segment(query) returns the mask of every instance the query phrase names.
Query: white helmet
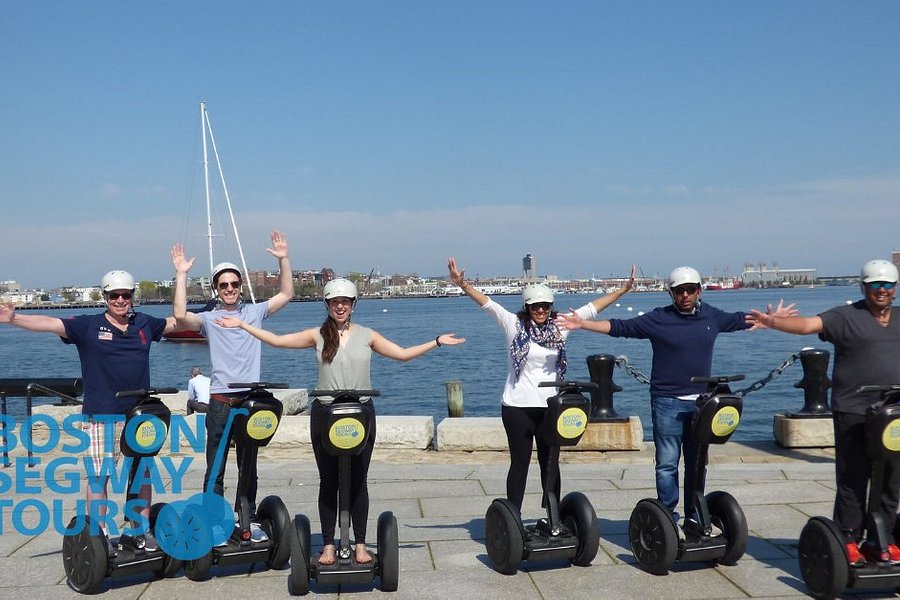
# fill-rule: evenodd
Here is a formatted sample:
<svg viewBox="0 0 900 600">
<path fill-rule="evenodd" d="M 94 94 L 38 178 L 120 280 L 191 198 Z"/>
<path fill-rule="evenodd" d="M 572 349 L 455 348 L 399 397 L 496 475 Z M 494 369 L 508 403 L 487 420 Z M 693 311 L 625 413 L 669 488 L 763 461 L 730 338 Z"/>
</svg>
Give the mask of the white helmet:
<svg viewBox="0 0 900 600">
<path fill-rule="evenodd" d="M 867 283 L 879 281 L 897 283 L 898 281 L 898 269 L 892 262 L 881 259 L 876 259 L 868 262 L 862 267 L 860 277 L 861 283 Z"/>
<path fill-rule="evenodd" d="M 674 288 L 686 284 L 701 284 L 701 277 L 699 272 L 691 267 L 683 266 L 675 269 L 669 274 L 669 289 Z"/>
<path fill-rule="evenodd" d="M 102 277 L 100 286 L 103 293 L 115 290 L 135 290 L 135 280 L 131 274 L 123 270 L 114 270 L 107 273 Z"/>
<path fill-rule="evenodd" d="M 523 303 L 526 307 L 531 304 L 543 302 L 554 303 L 554 293 L 549 287 L 543 284 L 528 284 L 523 291 Z"/>
<path fill-rule="evenodd" d="M 324 287 L 324 291 L 323 296 L 326 301 L 333 298 L 340 297 L 352 298 L 354 301 L 357 297 L 357 288 L 353 282 L 344 278 L 338 278 L 328 282 Z"/>
<path fill-rule="evenodd" d="M 213 285 L 217 285 L 218 278 L 222 273 L 230 271 L 235 273 L 241 281 L 242 279 L 241 271 L 238 266 L 230 262 L 222 262 L 215 265 L 212 274 L 212 279 Z"/>
</svg>

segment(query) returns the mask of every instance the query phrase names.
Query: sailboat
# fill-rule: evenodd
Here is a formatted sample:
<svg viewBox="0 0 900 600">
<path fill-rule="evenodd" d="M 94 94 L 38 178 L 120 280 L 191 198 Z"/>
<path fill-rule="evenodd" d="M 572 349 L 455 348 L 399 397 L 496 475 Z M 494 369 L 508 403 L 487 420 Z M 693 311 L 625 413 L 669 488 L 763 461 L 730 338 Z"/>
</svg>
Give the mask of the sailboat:
<svg viewBox="0 0 900 600">
<path fill-rule="evenodd" d="M 209 273 L 213 272 L 214 264 L 213 238 L 216 237 L 213 232 L 212 215 L 212 196 L 210 182 L 209 157 L 209 151 L 211 147 L 223 194 L 240 259 L 243 273 L 243 280 L 250 295 L 251 303 L 256 301 L 240 240 L 230 198 L 205 101 L 200 101 L 200 108 L 202 151 L 202 158 L 206 207 L 206 234 L 208 247 Z M 165 340 L 173 342 L 206 342 L 206 338 L 199 331 L 174 331 L 164 335 Z M 211 310 L 215 305 L 216 299 L 215 290 L 209 288 L 210 299 L 202 310 Z"/>
</svg>

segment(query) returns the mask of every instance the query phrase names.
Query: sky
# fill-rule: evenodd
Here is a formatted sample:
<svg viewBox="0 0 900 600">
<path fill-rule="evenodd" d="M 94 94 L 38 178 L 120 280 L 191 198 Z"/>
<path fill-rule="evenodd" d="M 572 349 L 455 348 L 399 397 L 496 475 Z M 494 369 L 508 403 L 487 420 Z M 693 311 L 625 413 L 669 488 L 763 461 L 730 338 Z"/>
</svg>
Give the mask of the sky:
<svg viewBox="0 0 900 600">
<path fill-rule="evenodd" d="M 170 247 L 180 241 L 197 260 L 192 275 L 208 271 L 200 147 L 199 102 L 206 101 L 248 267 L 276 269 L 277 262 L 265 252 L 272 228 L 280 228 L 289 239 L 293 269 L 445 275 L 447 256 L 455 256 L 469 276 L 521 275 L 522 256 L 533 254 L 539 275 L 576 278 L 624 275 L 633 262 L 649 277 L 689 264 L 707 275 L 739 274 L 746 262 L 818 270 L 819 275 L 846 275 L 900 247 L 900 2 L 890 1 L 497 1 L 493 0 L 283 1 L 32 2 L 0 1 L 0 241 L 0 280 L 14 279 L 27 288 L 96 284 L 104 272 L 119 267 L 147 280 L 171 278 Z M 238 260 L 226 236 L 217 239 L 216 260 Z M 224 199 L 216 198 L 213 213 L 224 214 Z"/>
</svg>

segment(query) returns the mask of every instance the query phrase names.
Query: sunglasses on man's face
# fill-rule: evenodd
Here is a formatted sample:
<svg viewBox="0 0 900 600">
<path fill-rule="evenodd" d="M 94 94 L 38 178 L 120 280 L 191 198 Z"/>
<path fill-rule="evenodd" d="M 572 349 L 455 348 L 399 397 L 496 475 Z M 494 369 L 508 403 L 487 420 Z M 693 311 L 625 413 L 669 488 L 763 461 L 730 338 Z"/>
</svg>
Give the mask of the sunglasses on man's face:
<svg viewBox="0 0 900 600">
<path fill-rule="evenodd" d="M 218 289 L 223 291 L 228 289 L 230 287 L 233 289 L 238 289 L 242 286 L 240 281 L 235 281 L 233 282 L 220 282 L 218 285 Z"/>
<path fill-rule="evenodd" d="M 872 290 L 879 290 L 883 289 L 886 290 L 890 290 L 894 288 L 896 284 L 895 282 L 870 282 L 865 285 Z"/>
<path fill-rule="evenodd" d="M 700 286 L 695 284 L 690 284 L 686 285 L 683 285 L 672 288 L 672 293 L 677 296 L 683 294 L 691 295 L 700 290 Z"/>
<path fill-rule="evenodd" d="M 552 308 L 552 303 L 546 302 L 540 302 L 534 303 L 528 305 L 528 309 L 538 311 L 536 310 L 548 311 Z"/>
<path fill-rule="evenodd" d="M 108 292 L 107 295 L 108 300 L 113 301 L 120 299 L 120 298 L 127 301 L 131 300 L 133 296 L 133 292 Z"/>
</svg>

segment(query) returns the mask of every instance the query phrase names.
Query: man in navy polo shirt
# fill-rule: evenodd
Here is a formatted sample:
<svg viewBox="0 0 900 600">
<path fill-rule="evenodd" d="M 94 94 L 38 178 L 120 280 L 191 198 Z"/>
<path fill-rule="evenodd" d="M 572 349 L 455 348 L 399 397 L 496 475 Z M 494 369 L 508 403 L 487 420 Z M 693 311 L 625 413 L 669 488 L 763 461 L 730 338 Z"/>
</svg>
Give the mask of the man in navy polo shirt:
<svg viewBox="0 0 900 600">
<path fill-rule="evenodd" d="M 81 363 L 84 391 L 82 412 L 85 417 L 84 430 L 90 439 L 88 454 L 94 463 L 96 473 L 106 459 L 118 460 L 120 425 L 112 427 L 112 415 L 124 415 L 136 404 L 136 398 L 116 399 L 116 392 L 150 388 L 149 354 L 151 342 L 160 340 L 163 334 L 176 330 L 175 317 L 163 319 L 133 311 L 134 278 L 126 271 L 113 270 L 104 275 L 100 285 L 106 304 L 106 311 L 99 314 L 85 314 L 62 319 L 48 316 L 16 313 L 12 303 L 0 306 L 0 323 L 7 323 L 29 331 L 55 333 L 64 343 L 76 345 Z M 108 477 L 103 477 L 102 482 L 92 477 L 87 490 L 88 514 L 100 516 L 101 526 L 110 538 L 105 526 Z M 135 547 L 151 551 L 159 548 L 155 539 L 149 531 L 132 539 Z M 137 498 L 147 501 L 140 512 L 145 518 L 149 517 L 152 489 L 148 484 L 141 487 Z M 99 501 L 99 505 L 92 511 L 90 504 Z"/>
</svg>

